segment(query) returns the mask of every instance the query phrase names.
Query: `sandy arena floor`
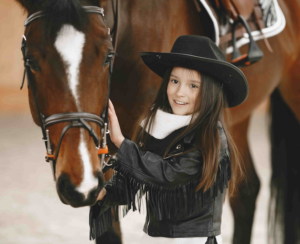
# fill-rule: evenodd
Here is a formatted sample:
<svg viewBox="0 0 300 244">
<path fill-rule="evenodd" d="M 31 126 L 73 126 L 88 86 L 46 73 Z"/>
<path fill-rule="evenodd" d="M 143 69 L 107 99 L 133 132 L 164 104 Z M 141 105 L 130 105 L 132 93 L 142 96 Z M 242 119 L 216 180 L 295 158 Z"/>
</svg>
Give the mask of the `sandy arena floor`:
<svg viewBox="0 0 300 244">
<path fill-rule="evenodd" d="M 88 220 L 89 208 L 74 209 L 61 203 L 56 193 L 49 165 L 44 160 L 45 149 L 41 139 L 41 131 L 32 121 L 31 115 L 27 113 L 22 115 L 0 115 L 0 192 L 1 196 L 0 211 L 0 243 L 7 244 L 21 243 L 26 244 L 34 244 L 38 243 L 49 244 L 61 244 L 70 243 L 74 244 L 93 243 L 89 241 L 89 229 Z M 250 146 L 261 183 L 261 188 L 257 202 L 257 211 L 255 216 L 252 243 L 266 244 L 267 216 L 267 208 L 269 195 L 270 162 L 266 115 L 264 106 L 253 113 L 249 135 Z M 124 244 L 138 244 L 143 233 L 142 228 L 145 215 L 131 212 L 121 222 L 123 233 Z M 231 244 L 232 228 L 232 216 L 228 201 L 225 201 L 222 228 L 223 244 Z"/>
</svg>

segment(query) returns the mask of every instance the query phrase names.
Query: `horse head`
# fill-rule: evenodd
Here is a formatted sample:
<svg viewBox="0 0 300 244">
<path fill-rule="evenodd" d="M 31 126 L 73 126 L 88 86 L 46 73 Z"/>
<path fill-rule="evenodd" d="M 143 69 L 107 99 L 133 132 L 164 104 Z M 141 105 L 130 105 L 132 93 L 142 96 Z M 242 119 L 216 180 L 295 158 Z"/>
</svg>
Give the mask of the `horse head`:
<svg viewBox="0 0 300 244">
<path fill-rule="evenodd" d="M 54 175 L 56 179 L 56 187 L 59 197 L 63 203 L 76 207 L 91 205 L 95 204 L 98 195 L 104 184 L 104 179 L 98 158 L 99 145 L 105 133 L 101 134 L 101 129 L 104 125 L 104 116 L 108 102 L 110 70 L 113 48 L 108 28 L 105 22 L 103 11 L 99 6 L 99 1 L 83 1 L 86 6 L 82 6 L 81 0 L 19 0 L 18 2 L 24 7 L 29 16 L 25 23 L 25 30 L 23 42 L 23 54 L 27 74 L 30 109 L 35 124 L 41 127 L 43 132 L 48 154 L 52 151 L 56 158 L 48 156 L 48 160 L 54 162 Z"/>
</svg>

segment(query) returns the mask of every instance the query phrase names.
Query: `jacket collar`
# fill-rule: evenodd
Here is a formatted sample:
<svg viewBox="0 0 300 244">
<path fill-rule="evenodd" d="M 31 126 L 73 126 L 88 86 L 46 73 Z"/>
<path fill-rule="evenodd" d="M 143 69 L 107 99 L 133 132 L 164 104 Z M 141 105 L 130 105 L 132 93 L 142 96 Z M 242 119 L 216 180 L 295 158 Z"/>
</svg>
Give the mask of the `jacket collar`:
<svg viewBox="0 0 300 244">
<path fill-rule="evenodd" d="M 155 119 L 152 127 L 150 131 L 149 130 L 149 134 L 155 138 L 159 139 L 163 139 L 174 131 L 185 126 L 189 125 L 192 115 L 177 115 L 165 112 L 160 109 L 158 109 L 156 113 Z M 143 120 L 140 125 L 144 128 L 144 126 L 145 120 Z"/>
<path fill-rule="evenodd" d="M 155 138 L 160 139 L 162 139 L 166 137 L 174 131 L 185 126 L 189 125 L 191 118 L 192 115 L 188 115 L 184 116 L 171 114 L 158 109 L 157 112 L 156 116 L 152 129 L 149 134 Z M 221 121 L 218 121 L 218 126 L 221 145 L 220 152 L 220 159 L 224 154 L 226 151 L 228 155 L 229 154 L 228 149 L 227 140 Z M 195 129 L 198 127 L 193 127 L 189 133 L 179 140 L 179 141 L 183 140 L 183 143 L 187 144 L 191 144 L 192 141 L 195 136 Z M 143 127 L 144 123 L 144 119 L 139 126 Z M 172 154 L 172 151 L 167 154 Z"/>
</svg>

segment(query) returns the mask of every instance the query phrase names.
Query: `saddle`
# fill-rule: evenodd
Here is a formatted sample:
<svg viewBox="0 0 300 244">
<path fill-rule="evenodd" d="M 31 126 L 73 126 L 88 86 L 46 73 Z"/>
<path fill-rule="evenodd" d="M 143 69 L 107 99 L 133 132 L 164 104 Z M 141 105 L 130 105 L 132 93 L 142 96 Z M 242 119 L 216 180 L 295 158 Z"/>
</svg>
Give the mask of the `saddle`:
<svg viewBox="0 0 300 244">
<path fill-rule="evenodd" d="M 227 12 L 230 18 L 231 18 L 235 21 L 239 20 L 238 19 L 239 14 L 240 15 L 242 16 L 247 20 L 249 19 L 253 11 L 256 11 L 254 7 L 254 1 L 251 0 L 215 0 L 216 4 L 219 9 L 220 5 L 220 1 Z"/>
<path fill-rule="evenodd" d="M 263 34 L 262 29 L 266 27 L 263 18 L 263 13 L 258 0 L 195 0 L 198 2 L 199 6 L 198 10 L 202 19 L 210 15 L 210 18 L 216 18 L 218 27 L 214 23 L 214 28 L 219 28 L 219 36 L 214 35 L 211 30 L 207 30 L 212 26 L 204 26 L 204 31 L 219 45 L 221 49 L 226 47 L 232 44 L 232 50 L 231 63 L 239 67 L 248 66 L 258 61 L 263 57 L 263 53 L 254 40 L 251 32 L 256 30 L 260 31 L 263 36 L 266 45 L 269 51 L 273 52 L 272 48 Z M 245 34 L 246 32 L 249 39 L 248 53 L 242 55 L 237 46 L 237 39 L 242 38 Z"/>
</svg>

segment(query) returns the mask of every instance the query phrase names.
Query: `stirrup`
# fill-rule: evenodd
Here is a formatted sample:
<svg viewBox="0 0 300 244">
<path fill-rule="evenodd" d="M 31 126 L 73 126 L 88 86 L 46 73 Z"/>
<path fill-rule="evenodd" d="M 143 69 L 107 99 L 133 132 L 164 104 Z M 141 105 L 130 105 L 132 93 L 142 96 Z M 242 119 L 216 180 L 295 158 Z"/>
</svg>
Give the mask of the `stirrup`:
<svg viewBox="0 0 300 244">
<path fill-rule="evenodd" d="M 248 66 L 258 61 L 263 57 L 263 53 L 254 40 L 252 36 L 250 28 L 246 20 L 240 15 L 238 15 L 238 20 L 237 20 L 233 23 L 232 30 L 232 42 L 233 50 L 231 59 L 231 63 L 238 67 L 243 67 Z M 239 23 L 240 23 L 245 27 L 248 34 L 250 40 L 249 44 L 248 53 L 242 55 L 236 45 L 235 29 L 238 24 Z"/>
</svg>

